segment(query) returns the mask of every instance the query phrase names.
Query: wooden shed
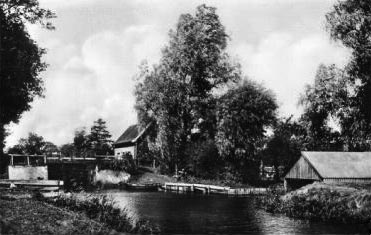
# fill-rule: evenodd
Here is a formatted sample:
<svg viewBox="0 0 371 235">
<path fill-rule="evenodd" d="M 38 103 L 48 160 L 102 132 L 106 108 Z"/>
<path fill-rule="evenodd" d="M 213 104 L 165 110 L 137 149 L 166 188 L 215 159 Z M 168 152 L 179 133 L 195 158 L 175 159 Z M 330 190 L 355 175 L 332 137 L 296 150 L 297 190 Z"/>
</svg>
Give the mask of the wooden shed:
<svg viewBox="0 0 371 235">
<path fill-rule="evenodd" d="M 336 184 L 339 183 L 371 183 L 371 152 L 302 152 L 300 158 L 284 177 L 285 189 L 288 190 L 292 190 L 317 181 Z"/>
</svg>

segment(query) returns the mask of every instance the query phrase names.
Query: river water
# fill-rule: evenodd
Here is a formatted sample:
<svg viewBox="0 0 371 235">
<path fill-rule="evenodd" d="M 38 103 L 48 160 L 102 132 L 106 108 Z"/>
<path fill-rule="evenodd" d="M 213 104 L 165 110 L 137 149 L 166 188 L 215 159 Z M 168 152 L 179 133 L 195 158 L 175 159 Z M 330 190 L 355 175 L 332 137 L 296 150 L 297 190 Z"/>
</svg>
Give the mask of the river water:
<svg viewBox="0 0 371 235">
<path fill-rule="evenodd" d="M 137 192 L 115 191 L 108 191 L 104 193 L 113 197 L 121 208 L 126 208 L 133 218 L 146 218 L 160 226 L 162 233 L 167 234 L 367 234 L 367 226 L 361 225 L 348 225 L 330 224 L 291 219 L 285 216 L 275 215 L 254 208 L 253 203 L 253 198 L 249 197 L 230 197 L 223 195 L 180 194 L 173 193 L 153 192 Z"/>
</svg>

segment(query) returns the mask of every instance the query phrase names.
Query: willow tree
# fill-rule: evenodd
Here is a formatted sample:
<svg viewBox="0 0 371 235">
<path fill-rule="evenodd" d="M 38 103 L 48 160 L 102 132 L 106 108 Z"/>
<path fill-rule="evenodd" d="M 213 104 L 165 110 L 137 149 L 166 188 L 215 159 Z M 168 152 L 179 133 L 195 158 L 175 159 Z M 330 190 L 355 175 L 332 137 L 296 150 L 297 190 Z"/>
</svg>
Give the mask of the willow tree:
<svg viewBox="0 0 371 235">
<path fill-rule="evenodd" d="M 173 171 L 175 166 L 184 167 L 188 159 L 184 151 L 191 140 L 192 131 L 197 130 L 201 132 L 210 112 L 208 105 L 213 99 L 213 91 L 240 79 L 240 72 L 239 65 L 232 62 L 226 51 L 228 36 L 216 12 L 216 8 L 201 5 L 198 6 L 194 15 L 188 14 L 181 15 L 175 28 L 169 32 L 169 42 L 162 51 L 162 56 L 160 62 L 152 68 L 144 66 L 139 74 L 139 81 L 136 87 L 136 108 L 138 112 L 139 121 L 145 126 L 149 123 L 153 125 L 155 132 L 152 145 L 160 154 L 167 171 Z"/>
<path fill-rule="evenodd" d="M 48 10 L 41 8 L 37 0 L 2 0 L 0 3 L 0 155 L 2 155 L 5 137 L 5 126 L 11 122 L 17 122 L 23 112 L 28 111 L 31 107 L 31 103 L 35 97 L 41 97 L 44 90 L 43 82 L 40 73 L 46 69 L 46 64 L 40 59 L 46 50 L 40 48 L 27 32 L 26 23 L 37 24 L 48 29 L 54 29 L 49 20 L 55 17 L 54 13 Z"/>
</svg>

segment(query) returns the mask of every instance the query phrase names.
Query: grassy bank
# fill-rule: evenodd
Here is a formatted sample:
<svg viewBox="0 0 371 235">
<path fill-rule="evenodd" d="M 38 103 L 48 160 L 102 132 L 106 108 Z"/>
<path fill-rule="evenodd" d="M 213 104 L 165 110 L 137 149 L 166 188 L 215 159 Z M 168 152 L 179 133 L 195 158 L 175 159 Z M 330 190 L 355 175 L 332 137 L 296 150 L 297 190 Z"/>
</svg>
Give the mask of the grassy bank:
<svg viewBox="0 0 371 235">
<path fill-rule="evenodd" d="M 108 226 L 103 223 L 91 219 L 84 214 L 60 208 L 45 202 L 35 200 L 30 193 L 11 190 L 1 190 L 0 205 L 0 234 L 110 234 L 108 233 L 115 234 Z"/>
<path fill-rule="evenodd" d="M 115 201 L 107 196 L 106 195 L 94 196 L 86 194 L 75 195 L 73 194 L 63 194 L 58 197 L 53 199 L 42 199 L 49 203 L 58 207 L 65 208 L 72 211 L 84 213 L 88 218 L 98 221 L 104 224 L 110 228 L 115 230 L 119 232 L 138 233 L 143 234 L 156 234 L 160 232 L 160 229 L 152 224 L 147 220 L 135 220 L 129 217 L 126 211 L 121 209 L 115 205 Z"/>
<path fill-rule="evenodd" d="M 352 224 L 360 224 L 369 223 L 371 218 L 371 194 L 368 190 L 346 186 L 340 186 L 328 185 L 320 183 L 314 183 L 314 184 L 306 186 L 298 190 L 283 195 L 282 193 L 272 190 L 269 195 L 258 200 L 258 205 L 269 212 L 276 213 L 281 213 L 291 217 L 303 219 L 341 223 Z"/>
<path fill-rule="evenodd" d="M 163 184 L 167 182 L 176 182 L 176 178 L 166 175 L 159 174 L 155 169 L 148 167 L 140 167 L 135 174 L 132 174 L 128 182 L 128 183 L 139 184 Z"/>
<path fill-rule="evenodd" d="M 123 210 L 116 206 L 114 201 L 106 196 L 93 196 L 86 194 L 63 194 L 56 198 L 44 198 L 38 193 L 21 189 L 0 189 L 0 234 L 120 234 L 124 233 L 149 234 L 156 234 L 160 232 L 159 228 L 146 220 L 133 220 L 128 214 L 126 210 Z"/>
</svg>

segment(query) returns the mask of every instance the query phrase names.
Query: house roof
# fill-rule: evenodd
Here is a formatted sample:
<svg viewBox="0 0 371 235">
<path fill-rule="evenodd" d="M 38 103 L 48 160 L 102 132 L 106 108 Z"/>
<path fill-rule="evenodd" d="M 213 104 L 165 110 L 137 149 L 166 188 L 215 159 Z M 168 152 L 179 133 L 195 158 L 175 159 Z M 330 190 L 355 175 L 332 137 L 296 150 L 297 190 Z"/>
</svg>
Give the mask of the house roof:
<svg viewBox="0 0 371 235">
<path fill-rule="evenodd" d="M 302 152 L 302 155 L 318 173 L 322 178 L 371 178 L 371 152 Z"/>
<path fill-rule="evenodd" d="M 116 145 L 127 144 L 135 144 L 138 139 L 143 135 L 146 130 L 147 130 L 148 126 L 145 129 L 139 127 L 141 126 L 137 125 L 131 125 L 126 129 L 122 135 L 118 138 L 114 144 Z"/>
</svg>

